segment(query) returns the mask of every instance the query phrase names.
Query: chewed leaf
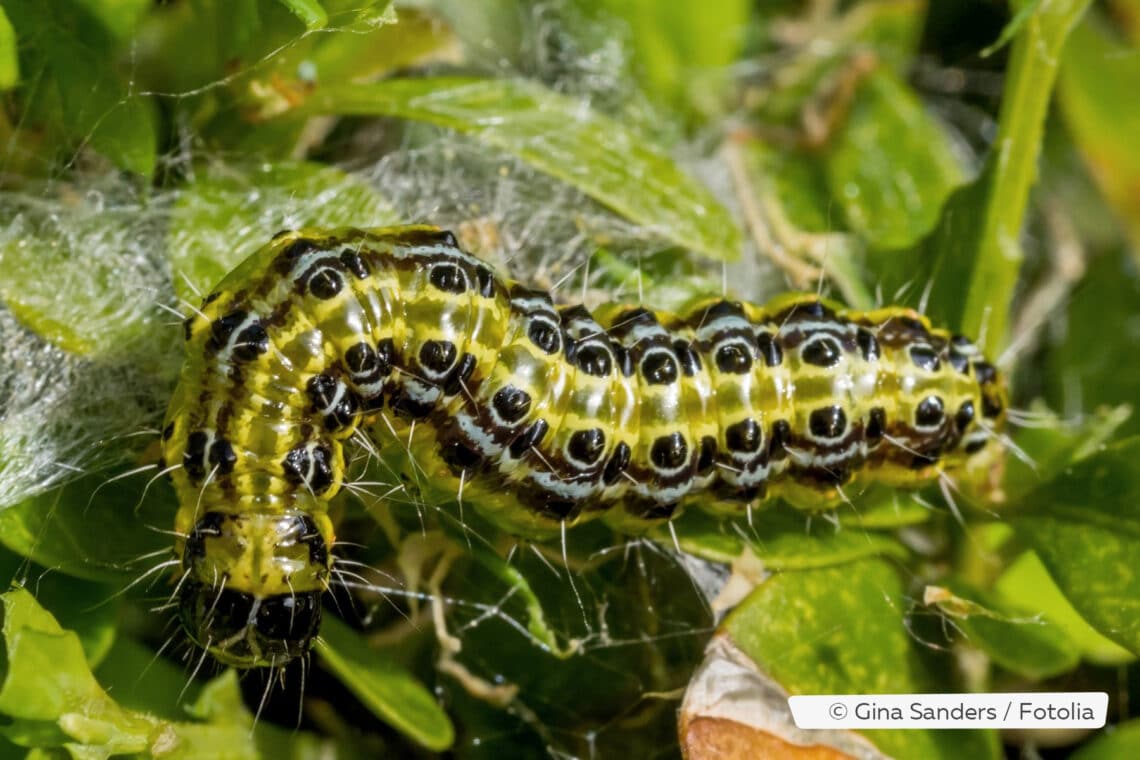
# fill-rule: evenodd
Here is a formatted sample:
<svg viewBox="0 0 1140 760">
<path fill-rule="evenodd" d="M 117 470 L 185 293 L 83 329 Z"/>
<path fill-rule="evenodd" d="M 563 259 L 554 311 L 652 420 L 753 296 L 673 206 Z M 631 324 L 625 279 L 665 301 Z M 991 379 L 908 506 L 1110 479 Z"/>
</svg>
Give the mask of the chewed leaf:
<svg viewBox="0 0 1140 760">
<path fill-rule="evenodd" d="M 392 207 L 362 180 L 334 168 L 303 162 L 242 167 L 214 165 L 207 168 L 181 194 L 174 209 L 167 240 L 168 255 L 175 273 L 175 291 L 195 305 L 222 277 L 279 230 L 311 226 L 382 226 L 397 221 Z"/>
<path fill-rule="evenodd" d="M 0 599 L 3 606 L 3 633 L 7 667 L 0 690 L 0 710 L 11 719 L 2 730 L 11 741 L 26 746 L 63 746 L 67 744 L 85 745 L 95 756 L 153 751 L 156 743 L 168 743 L 172 737 L 164 736 L 160 722 L 149 716 L 124 710 L 111 700 L 92 675 L 76 633 L 62 629 L 53 617 L 39 606 L 28 591 L 17 589 L 5 593 Z"/>
<path fill-rule="evenodd" d="M 97 758 L 136 754 L 173 760 L 204 760 L 222 757 L 232 760 L 255 760 L 261 757 L 290 755 L 299 758 L 317 758 L 335 750 L 328 741 L 262 724 L 254 726 L 254 717 L 244 706 L 234 671 L 230 671 L 206 685 L 188 712 L 208 722 L 199 723 L 165 720 L 146 713 L 127 709 L 114 700 L 93 676 L 76 633 L 65 629 L 24 589 L 14 589 L 0 596 L 3 615 L 3 653 L 6 666 L 0 685 L 0 710 L 7 719 L 0 733 L 16 745 L 39 748 L 44 752 L 66 748 L 72 757 Z"/>
<path fill-rule="evenodd" d="M 727 211 L 706 188 L 684 174 L 665 152 L 628 127 L 591 109 L 589 105 L 524 80 L 488 80 L 467 78 L 392 79 L 372 84 L 346 84 L 319 89 L 302 108 L 303 113 L 394 116 L 430 123 L 472 134 L 479 140 L 518 156 L 534 167 L 568 183 L 645 228 L 654 235 L 723 261 L 738 258 L 741 244 L 740 231 Z"/>
<path fill-rule="evenodd" d="M 326 665 L 337 675 L 346 686 L 378 716 L 421 745 L 436 751 L 446 750 L 454 741 L 454 730 L 449 719 L 430 692 L 397 662 L 386 657 L 382 652 L 370 649 L 360 636 L 338 620 L 329 617 L 324 623 L 317 649 Z"/>
</svg>

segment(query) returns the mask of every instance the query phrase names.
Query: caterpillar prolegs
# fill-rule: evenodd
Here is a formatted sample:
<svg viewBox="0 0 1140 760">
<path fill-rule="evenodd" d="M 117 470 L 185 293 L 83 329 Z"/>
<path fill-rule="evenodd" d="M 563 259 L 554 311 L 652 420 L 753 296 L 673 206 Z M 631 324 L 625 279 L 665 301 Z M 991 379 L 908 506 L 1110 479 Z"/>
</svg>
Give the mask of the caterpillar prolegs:
<svg viewBox="0 0 1140 760">
<path fill-rule="evenodd" d="M 812 295 L 788 295 L 762 306 L 713 298 L 678 315 L 613 305 L 591 313 L 581 306 L 555 306 L 549 295 L 497 277 L 489 266 L 459 248 L 453 235 L 430 226 L 282 232 L 229 275 L 185 323 L 188 357 L 163 432 L 165 462 L 182 465 L 172 473 L 180 501 L 176 529 L 185 575 L 179 588 L 181 617 L 190 636 L 225 662 L 245 667 L 279 665 L 306 651 L 320 626 L 320 595 L 329 581 L 334 535 L 326 507 L 344 481 L 346 439 L 362 426 L 391 461 L 414 460 L 419 478 L 446 500 L 463 487 L 463 500 L 507 531 L 526 536 L 549 535 L 575 523 L 599 517 L 628 533 L 671 519 L 686 501 L 718 512 L 741 513 L 753 502 L 776 495 L 806 509 L 833 506 L 851 479 L 911 487 L 984 465 L 998 454 L 994 432 L 1004 419 L 1005 382 L 968 339 L 937 329 L 908 308 L 850 312 Z"/>
</svg>

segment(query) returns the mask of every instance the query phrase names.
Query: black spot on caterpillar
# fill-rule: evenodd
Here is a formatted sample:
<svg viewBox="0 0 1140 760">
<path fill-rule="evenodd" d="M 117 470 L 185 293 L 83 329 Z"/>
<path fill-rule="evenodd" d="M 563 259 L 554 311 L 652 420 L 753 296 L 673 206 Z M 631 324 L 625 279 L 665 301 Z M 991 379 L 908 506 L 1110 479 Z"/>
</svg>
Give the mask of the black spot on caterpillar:
<svg viewBox="0 0 1140 760">
<path fill-rule="evenodd" d="M 636 532 L 671 518 L 688 503 L 723 514 L 739 513 L 758 499 L 778 496 L 802 508 L 825 509 L 840 502 L 840 487 L 856 478 L 904 487 L 923 486 L 944 472 L 965 473 L 999 452 L 993 436 L 1005 409 L 1004 381 L 969 340 L 938 329 L 909 308 L 852 312 L 810 295 L 788 295 L 762 306 L 712 298 L 678 315 L 615 304 L 592 313 L 579 306 L 555 307 L 549 295 L 499 278 L 484 263 L 459 249 L 452 234 L 428 227 L 308 230 L 280 234 L 227 277 L 186 325 L 188 358 L 168 414 L 163 458 L 183 465 L 172 474 L 180 501 L 176 527 L 186 578 L 180 590 L 182 619 L 191 636 L 225 662 L 243 667 L 279 665 L 307 650 L 320 625 L 319 597 L 329 581 L 334 534 L 326 507 L 344 480 L 343 441 L 361 427 L 373 437 L 384 457 L 411 454 L 442 502 L 453 497 L 462 478 L 465 500 L 508 532 L 545 537 L 578 522 L 601 517 L 623 532 Z"/>
</svg>

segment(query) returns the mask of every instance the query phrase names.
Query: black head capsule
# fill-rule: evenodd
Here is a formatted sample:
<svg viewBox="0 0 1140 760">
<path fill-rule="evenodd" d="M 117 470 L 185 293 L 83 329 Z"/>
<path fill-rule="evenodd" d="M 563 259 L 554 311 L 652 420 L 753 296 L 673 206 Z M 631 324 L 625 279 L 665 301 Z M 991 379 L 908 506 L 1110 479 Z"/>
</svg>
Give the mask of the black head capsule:
<svg viewBox="0 0 1140 760">
<path fill-rule="evenodd" d="M 207 649 L 219 662 L 239 668 L 278 667 L 306 654 L 319 632 L 321 617 L 321 591 L 291 592 L 265 597 L 188 580 L 180 593 L 179 616 L 185 631 L 197 645 Z"/>
</svg>

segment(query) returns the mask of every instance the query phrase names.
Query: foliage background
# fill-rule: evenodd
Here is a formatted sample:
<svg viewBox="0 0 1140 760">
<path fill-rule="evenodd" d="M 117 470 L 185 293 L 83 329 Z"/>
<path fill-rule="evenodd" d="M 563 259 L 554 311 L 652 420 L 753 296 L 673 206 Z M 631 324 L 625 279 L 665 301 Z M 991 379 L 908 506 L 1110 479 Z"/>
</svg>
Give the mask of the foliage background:
<svg viewBox="0 0 1140 760">
<path fill-rule="evenodd" d="M 1139 182 L 1140 7 L 1133 0 L 989 2 L 714 0 L 691 4 L 624 0 L 368 2 L 364 0 L 0 0 L 0 534 L 2 571 L 18 584 L 3 599 L 0 755 L 32 758 L 334 756 L 676 756 L 679 697 L 713 636 L 740 648 L 767 681 L 790 693 L 1098 689 L 1110 692 L 1110 729 L 1091 735 L 869 732 L 875 746 L 898 757 L 992 757 L 1023 752 L 1096 758 L 1137 755 L 1140 730 L 1131 718 L 1140 645 L 1140 444 L 1130 407 L 1140 375 Z M 617 298 L 671 307 L 723 287 L 746 299 L 817 285 L 860 308 L 881 300 L 924 306 L 935 320 L 979 337 L 1010 372 L 1023 421 L 996 500 L 957 495 L 958 518 L 941 495 L 870 491 L 833 515 L 808 516 L 777 504 L 749 520 L 718 522 L 693 513 L 662 534 L 634 541 L 591 528 L 571 532 L 566 546 L 521 546 L 449 504 L 423 504 L 375 464 L 337 504 L 361 574 L 329 596 L 329 620 L 313 662 L 280 677 L 217 671 L 181 642 L 161 607 L 169 594 L 170 488 L 155 473 L 154 435 L 181 360 L 176 316 L 277 229 L 308 224 L 379 224 L 426 220 L 456 229 L 465 244 L 518 277 L 591 302 Z"/>
</svg>

